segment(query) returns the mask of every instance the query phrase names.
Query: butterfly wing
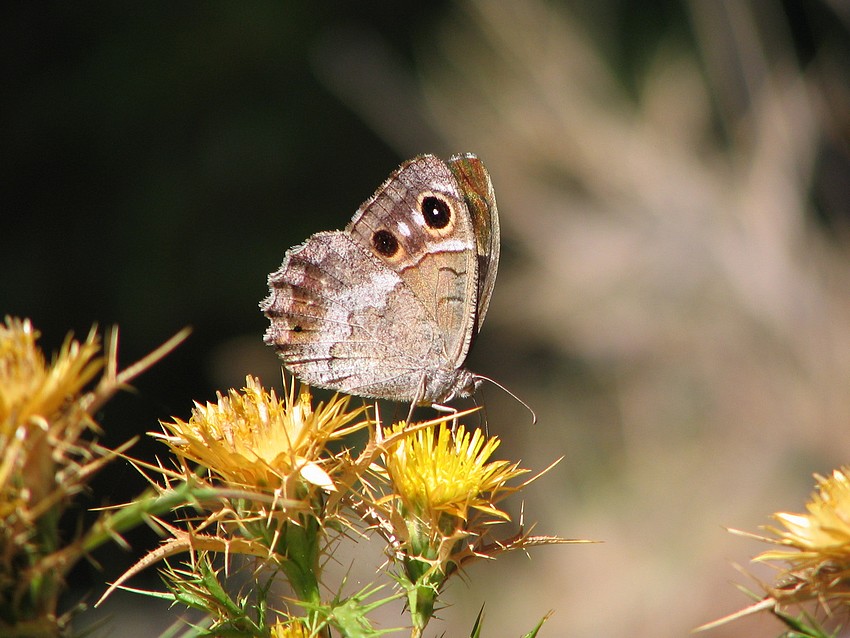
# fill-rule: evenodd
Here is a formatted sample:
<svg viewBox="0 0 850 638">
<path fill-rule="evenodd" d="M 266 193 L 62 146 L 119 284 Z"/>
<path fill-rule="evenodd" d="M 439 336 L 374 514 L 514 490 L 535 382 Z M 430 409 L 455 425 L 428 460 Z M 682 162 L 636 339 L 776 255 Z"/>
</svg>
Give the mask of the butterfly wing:
<svg viewBox="0 0 850 638">
<path fill-rule="evenodd" d="M 481 160 L 472 154 L 456 155 L 449 160 L 448 165 L 459 185 L 471 217 L 475 236 L 478 264 L 478 283 L 477 306 L 473 339 L 481 327 L 487 312 L 495 283 L 500 253 L 500 229 L 495 195 L 489 173 Z"/>
<path fill-rule="evenodd" d="M 347 232 L 316 233 L 303 244 L 288 251 L 280 269 L 269 276 L 270 295 L 261 303 L 261 308 L 272 321 L 265 335 L 266 343 L 274 346 L 287 368 L 307 384 L 363 396 L 411 402 L 420 398 L 427 362 L 439 360 L 442 343 L 441 336 L 410 289 L 397 274 L 361 248 Z"/>
<path fill-rule="evenodd" d="M 308 384 L 376 398 L 431 403 L 467 395 L 475 388 L 475 376 L 462 366 L 474 336 L 480 328 L 492 294 L 499 257 L 499 226 L 492 186 L 486 169 L 474 155 L 457 156 L 448 163 L 428 154 L 406 162 L 360 207 L 344 231 L 316 234 L 301 245 L 289 250 L 280 269 L 269 276 L 270 295 L 260 305 L 271 321 L 264 340 L 275 347 L 287 368 Z"/>
<path fill-rule="evenodd" d="M 477 279 L 478 261 L 475 235 L 470 214 L 457 180 L 445 162 L 434 156 L 424 155 L 404 163 L 358 210 L 347 229 L 358 244 L 400 277 L 422 306 L 429 322 L 437 327 L 442 344 L 441 361 L 446 373 L 460 368 L 468 351 L 475 322 L 478 288 Z"/>
</svg>

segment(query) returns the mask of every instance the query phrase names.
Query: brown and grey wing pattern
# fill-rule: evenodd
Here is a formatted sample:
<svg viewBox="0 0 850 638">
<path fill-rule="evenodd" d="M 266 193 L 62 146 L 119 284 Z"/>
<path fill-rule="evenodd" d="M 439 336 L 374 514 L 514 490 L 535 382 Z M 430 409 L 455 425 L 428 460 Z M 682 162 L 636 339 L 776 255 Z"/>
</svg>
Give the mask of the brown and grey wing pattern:
<svg viewBox="0 0 850 638">
<path fill-rule="evenodd" d="M 426 362 L 440 362 L 442 344 L 440 332 L 426 317 L 422 305 L 397 274 L 366 252 L 345 232 L 317 233 L 288 252 L 280 269 L 269 276 L 270 294 L 260 305 L 272 322 L 265 335 L 265 342 L 275 347 L 287 368 L 308 384 L 365 396 L 398 400 L 413 400 L 421 390 L 423 376 L 427 374 Z"/>
<path fill-rule="evenodd" d="M 403 164 L 358 211 L 347 228 L 357 242 L 399 276 L 419 301 L 432 324 L 437 327 L 443 343 L 441 357 L 452 371 L 461 366 L 469 347 L 476 311 L 478 262 L 472 221 L 454 175 L 443 161 L 433 156 L 424 155 Z"/>
</svg>

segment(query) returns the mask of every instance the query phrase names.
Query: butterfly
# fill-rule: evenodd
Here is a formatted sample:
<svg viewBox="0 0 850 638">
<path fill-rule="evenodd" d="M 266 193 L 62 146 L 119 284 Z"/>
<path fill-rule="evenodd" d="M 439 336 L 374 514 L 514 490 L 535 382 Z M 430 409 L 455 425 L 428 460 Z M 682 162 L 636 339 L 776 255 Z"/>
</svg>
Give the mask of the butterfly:
<svg viewBox="0 0 850 638">
<path fill-rule="evenodd" d="M 458 397 L 471 397 L 483 379 L 464 367 L 466 357 L 484 321 L 493 291 L 500 253 L 499 219 L 491 179 L 483 163 L 474 154 L 463 154 L 444 161 L 432 155 L 421 155 L 402 164 L 356 212 L 344 230 L 320 232 L 287 251 L 280 268 L 268 276 L 269 294 L 259 305 L 270 321 L 263 341 L 275 348 L 285 367 L 304 383 L 360 396 L 404 402 L 440 407 Z"/>
</svg>

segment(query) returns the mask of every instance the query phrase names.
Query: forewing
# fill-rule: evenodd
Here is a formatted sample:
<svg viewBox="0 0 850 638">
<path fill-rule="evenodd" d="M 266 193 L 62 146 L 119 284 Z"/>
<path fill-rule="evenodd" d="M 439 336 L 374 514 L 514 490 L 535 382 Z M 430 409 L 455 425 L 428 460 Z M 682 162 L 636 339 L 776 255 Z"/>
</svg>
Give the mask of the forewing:
<svg viewBox="0 0 850 638">
<path fill-rule="evenodd" d="M 459 185 L 471 217 L 474 230 L 478 265 L 477 312 L 473 337 L 480 329 L 486 315 L 495 284 L 500 253 L 500 232 L 498 214 L 494 191 L 489 173 L 481 160 L 472 154 L 456 155 L 449 160 L 448 165 Z"/>
<path fill-rule="evenodd" d="M 473 331 L 478 293 L 477 278 L 478 259 L 472 222 L 456 179 L 445 163 L 436 157 L 427 155 L 418 157 L 402 165 L 357 212 L 347 228 L 362 247 L 398 275 L 421 304 L 428 319 L 438 330 L 443 344 L 441 357 L 451 369 L 461 367 L 467 353 Z"/>
</svg>

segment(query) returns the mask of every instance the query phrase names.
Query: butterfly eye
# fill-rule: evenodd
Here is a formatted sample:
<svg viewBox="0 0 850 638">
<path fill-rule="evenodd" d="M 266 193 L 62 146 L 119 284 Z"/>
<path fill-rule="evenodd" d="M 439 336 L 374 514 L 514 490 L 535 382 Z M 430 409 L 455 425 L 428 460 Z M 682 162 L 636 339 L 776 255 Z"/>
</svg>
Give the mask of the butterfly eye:
<svg viewBox="0 0 850 638">
<path fill-rule="evenodd" d="M 395 236 L 387 230 L 383 229 L 375 232 L 372 236 L 372 244 L 376 251 L 385 257 L 391 257 L 397 253 L 399 249 L 399 243 Z"/>
<path fill-rule="evenodd" d="M 451 219 L 451 213 L 448 205 L 446 201 L 434 196 L 426 196 L 421 203 L 421 211 L 424 217 L 426 223 L 430 228 L 437 229 L 445 228 L 449 223 Z"/>
</svg>

